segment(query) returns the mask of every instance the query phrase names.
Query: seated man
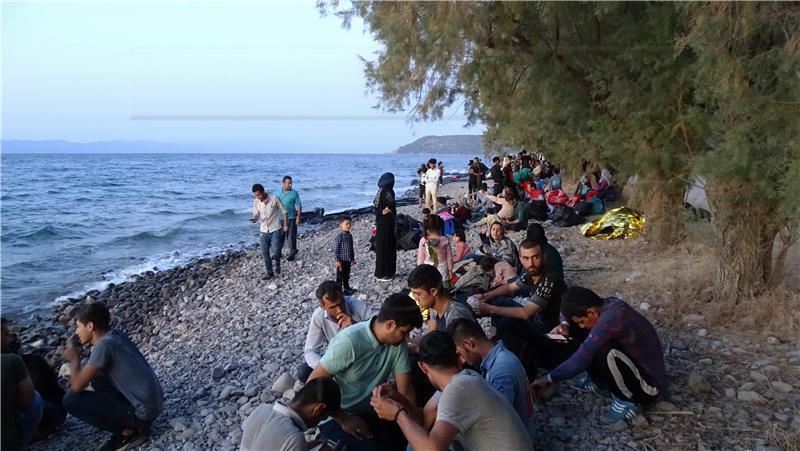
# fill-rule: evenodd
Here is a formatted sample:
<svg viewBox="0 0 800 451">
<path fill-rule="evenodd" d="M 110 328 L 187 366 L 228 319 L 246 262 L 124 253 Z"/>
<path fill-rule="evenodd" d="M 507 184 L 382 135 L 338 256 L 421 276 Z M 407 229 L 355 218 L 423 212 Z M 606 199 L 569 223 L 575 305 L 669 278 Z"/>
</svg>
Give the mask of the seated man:
<svg viewBox="0 0 800 451">
<path fill-rule="evenodd" d="M 368 321 L 361 322 L 347 328 L 333 338 L 321 360 L 309 377 L 309 381 L 322 377 L 333 377 L 340 387 L 342 398 L 342 411 L 332 415 L 335 420 L 321 425 L 320 430 L 324 438 L 345 443 L 348 451 L 369 450 L 405 450 L 405 444 L 402 435 L 394 424 L 380 420 L 372 412 L 369 405 L 372 389 L 387 381 L 389 376 L 393 376 L 399 393 L 407 400 L 415 400 L 416 396 L 411 382 L 407 343 L 409 332 L 422 326 L 422 315 L 416 303 L 407 294 L 397 293 L 389 296 L 383 303 L 377 316 Z"/>
<path fill-rule="evenodd" d="M 423 309 L 432 309 L 432 313 L 428 323 L 428 331 L 439 330 L 446 330 L 448 326 L 458 319 L 467 319 L 475 322 L 476 320 L 472 311 L 468 305 L 453 299 L 445 292 L 441 273 L 433 265 L 421 264 L 414 269 L 408 276 L 408 284 L 412 296 Z"/>
<path fill-rule="evenodd" d="M 133 343 L 120 331 L 110 329 L 111 317 L 110 312 L 104 304 L 96 302 L 84 306 L 76 315 L 76 334 L 82 345 L 91 344 L 93 348 L 87 364 L 81 368 L 81 348 L 67 345 L 62 358 L 70 364 L 70 390 L 64 397 L 63 404 L 68 413 L 103 430 L 114 434 L 102 449 L 117 449 L 126 445 L 130 447 L 142 442 L 149 427 L 163 409 L 163 391 L 159 381 L 149 364 Z M 91 382 L 93 390 L 86 390 Z"/>
<path fill-rule="evenodd" d="M 512 209 L 511 218 L 502 221 L 503 222 L 507 230 L 512 231 L 526 230 L 528 223 L 528 213 L 527 204 L 521 201 L 516 193 L 510 192 L 506 195 L 506 199 L 512 204 Z"/>
<path fill-rule="evenodd" d="M 474 296 L 479 302 L 476 309 L 479 313 L 492 315 L 493 322 L 498 328 L 499 333 L 501 318 L 507 318 L 525 320 L 531 320 L 536 329 L 542 333 L 547 333 L 559 323 L 560 298 L 564 288 L 564 281 L 546 270 L 543 257 L 542 246 L 535 242 L 526 240 L 521 243 L 519 259 L 525 272 L 512 283 L 503 284 L 488 292 Z M 523 306 L 509 299 L 512 295 L 523 295 L 528 297 Z"/>
<path fill-rule="evenodd" d="M 535 380 L 531 386 L 537 393 L 552 384 L 565 381 L 586 370 L 593 381 L 604 383 L 612 393 L 612 404 L 601 417 L 601 421 L 608 424 L 634 417 L 642 413 L 641 404 L 653 402 L 661 395 L 667 396 L 668 390 L 662 347 L 655 329 L 647 319 L 622 300 L 612 297 L 603 299 L 589 289 L 578 287 L 570 287 L 563 296 L 562 315 L 580 328 L 591 332 L 574 354 L 544 377 Z M 553 331 L 565 335 L 571 335 L 571 328 L 561 325 Z"/>
<path fill-rule="evenodd" d="M 42 415 L 43 409 L 43 401 L 40 395 L 36 392 L 23 360 L 19 355 L 11 353 L 3 353 L 0 362 L 2 393 L 0 400 L 2 404 L 2 423 L 1 428 L 2 450 L 10 450 L 27 449 Z"/>
<path fill-rule="evenodd" d="M 456 345 L 457 352 L 462 363 L 480 369 L 488 384 L 505 397 L 514 408 L 533 440 L 534 429 L 532 420 L 533 410 L 533 403 L 528 384 L 528 378 L 521 362 L 512 352 L 507 349 L 501 340 L 494 342 L 487 337 L 480 325 L 472 321 L 458 320 L 450 325 L 448 331 L 451 335 Z"/>
<path fill-rule="evenodd" d="M 340 410 L 340 403 L 341 397 L 338 385 L 331 378 L 319 378 L 305 384 L 288 406 L 277 402 L 272 405 L 262 405 L 258 407 L 247 417 L 242 426 L 243 434 L 240 447 L 240 451 L 259 451 L 263 450 L 286 451 L 304 451 L 311 448 L 315 443 L 306 443 L 305 434 L 307 429 L 316 427 L 320 421 Z"/>
<path fill-rule="evenodd" d="M 544 256 L 544 259 L 546 266 L 550 272 L 564 280 L 564 274 L 562 257 L 556 248 L 549 243 L 541 224 L 533 222 L 528 225 L 526 233 L 526 240 L 531 240 L 541 244 Z"/>
<path fill-rule="evenodd" d="M 39 354 L 25 354 L 20 356 L 24 362 L 28 374 L 35 388 L 37 395 L 41 397 L 42 411 L 40 419 L 33 434 L 33 441 L 43 438 L 55 431 L 65 420 L 67 415 L 62 406 L 64 391 L 58 384 L 58 378 L 56 373 L 46 360 Z M 19 355 L 20 345 L 15 334 L 11 332 L 8 322 L 3 317 L 2 322 L 2 353 Z"/>
<path fill-rule="evenodd" d="M 443 331 L 435 331 L 423 337 L 420 347 L 420 368 L 440 391 L 435 419 L 429 431 L 419 424 L 404 405 L 378 389 L 374 390 L 371 404 L 378 416 L 384 420 L 396 421 L 412 448 L 416 450 L 448 450 L 459 434 L 458 441 L 466 449 L 473 451 L 520 451 L 533 449 L 532 441 L 524 425 L 510 403 L 478 374 L 471 370 L 460 370 L 456 347 L 450 335 Z"/>
<path fill-rule="evenodd" d="M 325 348 L 332 338 L 342 330 L 353 324 L 366 320 L 369 316 L 369 309 L 367 304 L 349 296 L 344 298 L 341 285 L 334 281 L 324 281 L 318 287 L 315 294 L 320 303 L 311 316 L 304 347 L 304 356 L 305 362 L 298 366 L 296 379 L 305 382 L 318 363 Z"/>
</svg>

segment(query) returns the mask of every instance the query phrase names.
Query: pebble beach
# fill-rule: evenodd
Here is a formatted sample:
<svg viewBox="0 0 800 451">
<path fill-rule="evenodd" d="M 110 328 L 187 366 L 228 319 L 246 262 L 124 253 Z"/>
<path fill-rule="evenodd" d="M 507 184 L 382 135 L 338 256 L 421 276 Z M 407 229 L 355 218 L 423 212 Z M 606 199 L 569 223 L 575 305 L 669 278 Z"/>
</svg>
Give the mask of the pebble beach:
<svg viewBox="0 0 800 451">
<path fill-rule="evenodd" d="M 309 317 L 318 304 L 313 292 L 322 280 L 335 279 L 332 244 L 338 230 L 336 221 L 327 221 L 299 237 L 297 261 L 283 263 L 281 275 L 269 281 L 260 280 L 265 270 L 258 248 L 228 252 L 166 271 L 146 273 L 136 279 L 56 305 L 50 317 L 42 317 L 25 326 L 15 325 L 25 353 L 36 348 L 57 368 L 65 342 L 74 331 L 74 314 L 82 302 L 103 301 L 110 306 L 116 327 L 125 331 L 150 362 L 165 389 L 165 410 L 153 425 L 150 439 L 139 448 L 150 450 L 238 450 L 242 422 L 259 404 L 292 397 L 300 383 L 294 379 L 294 369 L 300 362 Z M 548 402 L 536 402 L 537 449 L 771 449 L 776 439 L 769 435 L 777 423 L 783 432 L 797 434 L 800 429 L 800 350 L 796 343 L 776 338 L 767 344 L 752 337 L 718 334 L 700 313 L 675 315 L 660 297 L 648 298 L 647 273 L 624 281 L 628 266 L 608 279 L 608 287 L 597 287 L 599 277 L 587 263 L 620 258 L 615 252 L 635 249 L 634 243 L 597 242 L 581 237 L 576 228 L 560 229 L 544 223 L 549 239 L 564 256 L 567 284 L 583 283 L 604 295 L 620 294 L 654 321 L 664 344 L 668 374 L 676 395 L 668 402 L 662 402 L 635 423 L 611 429 L 599 425 L 594 419 L 605 406 L 605 400 L 563 388 Z M 397 276 L 390 282 L 377 282 L 373 276 L 375 256 L 368 249 L 375 215 L 365 214 L 352 218 L 356 260 L 350 280 L 358 298 L 376 306 L 390 294 L 406 287 L 406 276 L 416 265 L 416 251 L 398 251 Z M 38 450 L 91 449 L 105 440 L 107 435 L 70 417 L 60 431 L 31 448 Z M 464 181 L 442 185 L 440 195 L 454 198 L 467 192 Z M 414 203 L 398 210 L 419 219 L 420 211 Z M 467 228 L 467 241 L 473 247 L 478 243 L 477 230 Z M 525 232 L 513 232 L 508 235 L 518 244 Z M 626 264 L 637 265 L 635 257 Z"/>
</svg>

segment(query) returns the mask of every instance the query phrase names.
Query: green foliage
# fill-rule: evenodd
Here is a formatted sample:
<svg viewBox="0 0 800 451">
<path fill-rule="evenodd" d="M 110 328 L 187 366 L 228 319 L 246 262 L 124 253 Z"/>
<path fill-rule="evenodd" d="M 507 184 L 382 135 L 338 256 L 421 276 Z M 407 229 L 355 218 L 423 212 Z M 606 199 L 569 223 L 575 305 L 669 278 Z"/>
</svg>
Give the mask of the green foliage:
<svg viewBox="0 0 800 451">
<path fill-rule="evenodd" d="M 490 147 L 521 146 L 545 152 L 549 158 L 566 164 L 584 158 L 603 161 L 625 174 L 639 174 L 642 186 L 655 188 L 649 201 L 649 225 L 677 220 L 673 209 L 680 205 L 685 184 L 693 173 L 706 176 L 720 227 L 737 218 L 763 221 L 757 240 L 765 248 L 779 228 L 798 217 L 800 193 L 800 83 L 800 6 L 792 2 L 464 2 L 368 2 L 344 7 L 320 5 L 322 10 L 334 9 L 345 22 L 359 16 L 383 48 L 364 68 L 369 88 L 380 94 L 380 108 L 408 112 L 413 120 L 439 119 L 450 106 L 461 105 L 469 121 L 486 125 L 484 139 Z M 676 233 L 665 233 L 666 239 L 674 239 Z M 674 232 L 675 223 L 664 229 Z"/>
</svg>

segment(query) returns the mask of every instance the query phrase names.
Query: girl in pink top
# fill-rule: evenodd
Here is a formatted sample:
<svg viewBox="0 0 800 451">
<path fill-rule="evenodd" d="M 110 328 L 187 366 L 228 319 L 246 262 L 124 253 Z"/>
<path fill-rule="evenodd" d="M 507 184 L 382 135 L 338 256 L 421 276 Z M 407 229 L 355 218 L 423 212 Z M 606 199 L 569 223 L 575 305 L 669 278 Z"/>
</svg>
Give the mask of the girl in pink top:
<svg viewBox="0 0 800 451">
<path fill-rule="evenodd" d="M 453 255 L 453 262 L 457 262 L 461 261 L 464 257 L 470 253 L 470 249 L 466 242 L 465 234 L 463 230 L 456 230 L 453 236 L 453 240 L 455 244 L 455 251 Z"/>
<path fill-rule="evenodd" d="M 443 220 L 437 215 L 431 215 L 428 220 L 425 232 L 425 237 L 420 240 L 418 251 L 417 265 L 424 264 L 429 264 L 438 268 L 441 274 L 445 283 L 449 283 L 452 275 L 453 261 L 453 256 L 450 243 L 447 237 L 442 235 L 444 224 Z"/>
</svg>

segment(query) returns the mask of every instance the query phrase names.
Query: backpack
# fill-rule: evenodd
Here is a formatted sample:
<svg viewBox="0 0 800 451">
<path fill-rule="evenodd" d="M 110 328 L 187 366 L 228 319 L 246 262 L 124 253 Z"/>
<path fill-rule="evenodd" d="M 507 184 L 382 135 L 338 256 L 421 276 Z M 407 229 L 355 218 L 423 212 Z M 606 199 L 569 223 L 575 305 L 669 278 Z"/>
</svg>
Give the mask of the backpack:
<svg viewBox="0 0 800 451">
<path fill-rule="evenodd" d="M 592 210 L 593 210 L 591 203 L 592 202 L 580 201 L 575 207 L 576 212 L 580 215 L 583 216 L 588 216 L 592 214 Z"/>
<path fill-rule="evenodd" d="M 421 233 L 413 230 L 409 230 L 398 238 L 397 243 L 397 248 L 403 250 L 414 250 L 418 248 L 421 237 Z"/>
<path fill-rule="evenodd" d="M 570 227 L 583 223 L 584 219 L 572 208 L 565 205 L 561 205 L 554 208 L 549 217 L 557 227 Z"/>
<path fill-rule="evenodd" d="M 452 236 L 456 229 L 456 224 L 454 216 L 447 211 L 436 214 L 444 221 L 444 228 L 443 233 L 447 236 Z"/>
<path fill-rule="evenodd" d="M 547 219 L 547 214 L 548 210 L 546 201 L 542 200 L 532 200 L 527 204 L 528 215 L 529 219 L 531 219 L 539 221 L 543 221 Z"/>
</svg>

